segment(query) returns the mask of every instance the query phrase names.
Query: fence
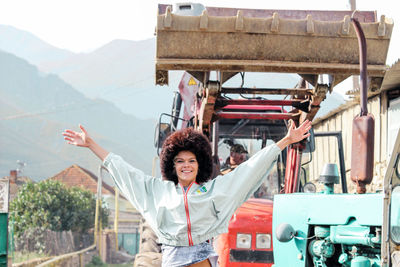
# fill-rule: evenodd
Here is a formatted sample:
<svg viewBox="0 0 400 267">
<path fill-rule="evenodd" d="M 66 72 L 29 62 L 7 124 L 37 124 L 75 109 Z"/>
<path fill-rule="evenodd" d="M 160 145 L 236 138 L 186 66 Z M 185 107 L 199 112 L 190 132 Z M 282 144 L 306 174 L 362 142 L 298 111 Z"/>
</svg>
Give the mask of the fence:
<svg viewBox="0 0 400 267">
<path fill-rule="evenodd" d="M 86 252 L 93 250 L 97 247 L 94 243 L 93 245 L 85 249 L 79 251 L 66 254 L 59 256 L 57 256 L 49 260 L 38 265 L 38 267 L 43 267 L 47 266 L 51 267 L 56 266 L 75 266 L 84 267 L 87 262 L 85 261 L 84 257 Z"/>
</svg>

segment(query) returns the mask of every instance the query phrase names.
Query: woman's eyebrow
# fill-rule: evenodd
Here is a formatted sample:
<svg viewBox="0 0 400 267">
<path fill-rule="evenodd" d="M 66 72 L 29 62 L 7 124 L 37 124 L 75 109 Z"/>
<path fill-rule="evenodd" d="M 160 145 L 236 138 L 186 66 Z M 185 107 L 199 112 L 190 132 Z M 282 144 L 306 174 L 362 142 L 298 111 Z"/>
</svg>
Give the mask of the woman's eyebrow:
<svg viewBox="0 0 400 267">
<path fill-rule="evenodd" d="M 174 160 L 186 160 L 183 158 L 174 158 Z M 189 157 L 191 158 L 187 158 L 187 160 L 197 159 L 195 158 L 197 157 Z"/>
</svg>

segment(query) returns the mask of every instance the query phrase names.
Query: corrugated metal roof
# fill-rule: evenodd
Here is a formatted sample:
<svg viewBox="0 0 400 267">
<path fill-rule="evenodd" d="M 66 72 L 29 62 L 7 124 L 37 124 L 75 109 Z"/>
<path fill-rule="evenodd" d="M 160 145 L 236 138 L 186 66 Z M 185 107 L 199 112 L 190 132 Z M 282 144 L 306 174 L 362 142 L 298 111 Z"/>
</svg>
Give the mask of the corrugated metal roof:
<svg viewBox="0 0 400 267">
<path fill-rule="evenodd" d="M 398 61 L 392 65 L 386 72 L 381 86 L 381 91 L 384 91 L 400 87 L 400 60 L 396 60 Z"/>
<path fill-rule="evenodd" d="M 314 125 L 318 124 L 322 121 L 326 120 L 338 113 L 356 105 L 360 103 L 354 100 L 350 100 L 345 103 L 334 109 L 325 115 L 317 118 L 313 120 L 312 125 Z"/>
</svg>

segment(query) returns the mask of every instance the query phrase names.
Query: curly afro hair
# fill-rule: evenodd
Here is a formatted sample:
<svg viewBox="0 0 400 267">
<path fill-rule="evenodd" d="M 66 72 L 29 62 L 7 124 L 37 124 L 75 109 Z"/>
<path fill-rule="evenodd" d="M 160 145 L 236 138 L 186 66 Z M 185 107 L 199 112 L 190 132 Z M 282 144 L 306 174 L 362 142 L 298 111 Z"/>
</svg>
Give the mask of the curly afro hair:
<svg viewBox="0 0 400 267">
<path fill-rule="evenodd" d="M 199 165 L 196 181 L 199 185 L 209 180 L 212 174 L 213 170 L 211 147 L 207 137 L 201 133 L 191 128 L 187 128 L 175 132 L 166 139 L 163 145 L 160 157 L 160 165 L 163 178 L 167 180 L 172 181 L 176 184 L 178 184 L 178 178 L 176 174 L 173 160 L 178 153 L 182 151 L 189 151 L 196 155 L 196 158 Z"/>
</svg>

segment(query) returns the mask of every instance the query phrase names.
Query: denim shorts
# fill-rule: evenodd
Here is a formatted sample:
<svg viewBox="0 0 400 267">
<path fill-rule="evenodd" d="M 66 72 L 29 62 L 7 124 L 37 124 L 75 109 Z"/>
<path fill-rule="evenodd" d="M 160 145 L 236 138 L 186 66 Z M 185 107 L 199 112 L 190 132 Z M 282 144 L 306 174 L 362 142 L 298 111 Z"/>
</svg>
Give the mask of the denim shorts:
<svg viewBox="0 0 400 267">
<path fill-rule="evenodd" d="M 187 266 L 209 259 L 212 267 L 216 267 L 217 265 L 218 255 L 213 249 L 209 242 L 205 242 L 192 246 L 176 246 L 162 245 L 162 267 L 180 267 Z"/>
</svg>

